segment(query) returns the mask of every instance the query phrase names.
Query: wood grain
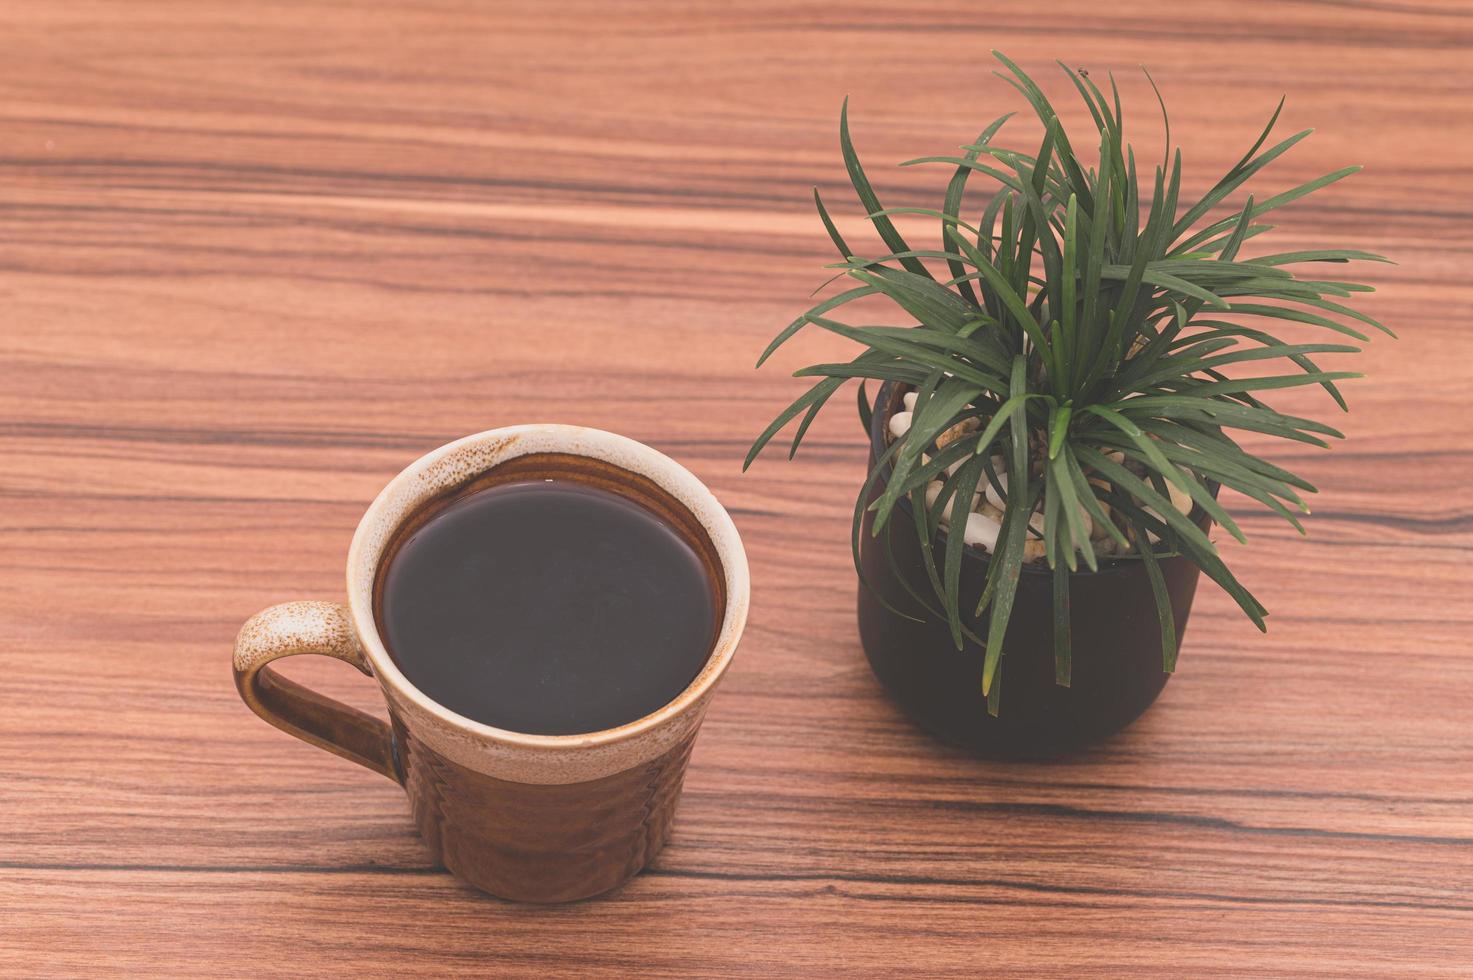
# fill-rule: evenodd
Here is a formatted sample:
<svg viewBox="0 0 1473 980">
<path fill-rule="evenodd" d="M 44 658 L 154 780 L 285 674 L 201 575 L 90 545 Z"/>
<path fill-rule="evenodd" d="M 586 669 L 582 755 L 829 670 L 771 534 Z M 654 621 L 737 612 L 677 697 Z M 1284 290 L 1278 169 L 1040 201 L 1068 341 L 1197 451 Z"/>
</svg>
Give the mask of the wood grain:
<svg viewBox="0 0 1473 980">
<path fill-rule="evenodd" d="M 631 4 L 15 2 L 0 7 L 6 85 L 0 95 L 0 293 L 0 891 L 0 973 L 19 975 L 872 974 L 1465 975 L 1473 956 L 1473 696 L 1469 396 L 1473 172 L 1473 15 L 1459 0 L 1008 4 Z M 1158 705 L 1124 735 L 1074 761 L 1040 766 L 977 763 L 927 740 L 886 702 L 858 650 L 846 532 L 865 449 L 846 406 L 819 422 L 799 459 L 738 470 L 746 444 L 797 387 L 787 371 L 844 345 L 815 335 L 757 373 L 753 357 L 820 281 L 830 252 L 807 196 L 816 183 L 859 235 L 836 147 L 837 107 L 848 93 L 857 143 L 888 203 L 934 204 L 939 175 L 885 165 L 958 145 L 1018 100 L 987 73 L 992 46 L 1046 77 L 1050 58 L 1119 72 L 1140 141 L 1151 143 L 1155 103 L 1133 67 L 1145 61 L 1164 89 L 1196 192 L 1244 150 L 1280 93 L 1291 94 L 1283 128 L 1320 131 L 1264 175 L 1267 189 L 1360 161 L 1366 173 L 1284 213 L 1279 249 L 1350 243 L 1395 256 L 1366 307 L 1402 332 L 1363 356 L 1342 448 L 1267 450 L 1322 488 L 1307 542 L 1267 518 L 1244 514 L 1251 543 L 1230 556 L 1273 615 L 1261 637 L 1217 590 L 1202 589 L 1176 676 Z M 596 424 L 646 441 L 686 462 L 729 504 L 747 541 L 754 580 L 752 626 L 694 753 L 675 839 L 654 870 L 605 900 L 548 910 L 511 907 L 473 893 L 430 865 L 396 786 L 261 725 L 229 684 L 229 644 L 241 620 L 272 601 L 341 597 L 344 554 L 355 520 L 383 482 L 419 453 L 466 432 L 531 419 Z M 323 663 L 288 672 L 374 711 L 375 691 L 352 671 Z M 1285 406 L 1324 412 L 1309 392 Z"/>
</svg>

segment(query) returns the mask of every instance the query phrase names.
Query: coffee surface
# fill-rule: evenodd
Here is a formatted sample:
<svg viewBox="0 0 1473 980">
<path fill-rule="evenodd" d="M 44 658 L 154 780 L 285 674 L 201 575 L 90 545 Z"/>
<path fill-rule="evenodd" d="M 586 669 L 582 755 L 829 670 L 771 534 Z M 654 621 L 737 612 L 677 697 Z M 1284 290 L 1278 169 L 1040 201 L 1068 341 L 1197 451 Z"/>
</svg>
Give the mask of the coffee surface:
<svg viewBox="0 0 1473 980">
<path fill-rule="evenodd" d="M 540 480 L 489 487 L 450 503 L 412 531 L 391 557 L 380 582 L 378 615 L 381 634 L 395 663 L 415 687 L 449 709 L 482 723 L 529 734 L 578 734 L 616 727 L 657 710 L 686 688 L 707 661 L 714 639 L 716 602 L 705 568 L 692 546 L 654 513 L 612 492 L 565 480 Z"/>
</svg>

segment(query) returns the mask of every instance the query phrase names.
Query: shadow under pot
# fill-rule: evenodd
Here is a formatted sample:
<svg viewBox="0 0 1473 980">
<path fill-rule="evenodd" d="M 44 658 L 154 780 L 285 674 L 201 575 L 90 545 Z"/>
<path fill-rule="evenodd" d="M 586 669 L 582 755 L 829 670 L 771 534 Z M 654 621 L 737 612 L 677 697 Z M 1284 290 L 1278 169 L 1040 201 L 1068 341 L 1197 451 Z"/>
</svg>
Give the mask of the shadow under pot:
<svg viewBox="0 0 1473 980">
<path fill-rule="evenodd" d="M 1058 757 L 1095 744 L 1129 725 L 1152 704 L 1166 685 L 1156 600 L 1144 565 L 1135 559 L 1101 559 L 1098 572 L 1082 566 L 1071 578 L 1072 677 L 1069 688 L 1055 684 L 1051 570 L 1043 562 L 1023 565 L 1004 645 L 999 714 L 990 716 L 982 689 L 984 649 L 969 640 L 958 651 L 946 622 L 925 611 L 911 593 L 935 598 L 908 501 L 903 498 L 878 538 L 872 535 L 873 513 L 865 511 L 859 561 L 870 587 L 859 585 L 858 614 L 861 639 L 870 666 L 889 694 L 920 726 L 938 738 L 985 757 L 1011 759 Z M 1186 557 L 1174 556 L 1159 560 L 1174 614 L 1178 645 L 1185 629 L 1201 569 Z M 891 382 L 882 387 L 875 402 L 870 435 L 870 468 L 886 450 L 889 418 L 900 408 L 905 389 Z M 975 603 L 986 578 L 990 556 L 984 549 L 966 545 L 961 567 L 961 595 Z M 985 637 L 987 616 L 963 618 L 973 632 Z M 939 560 L 946 546 L 947 532 L 939 529 L 931 544 Z M 1210 520 L 1199 506 L 1192 516 L 1205 530 Z M 887 608 L 885 604 L 914 614 L 919 623 Z M 888 473 L 877 482 L 876 496 L 885 488 Z"/>
</svg>

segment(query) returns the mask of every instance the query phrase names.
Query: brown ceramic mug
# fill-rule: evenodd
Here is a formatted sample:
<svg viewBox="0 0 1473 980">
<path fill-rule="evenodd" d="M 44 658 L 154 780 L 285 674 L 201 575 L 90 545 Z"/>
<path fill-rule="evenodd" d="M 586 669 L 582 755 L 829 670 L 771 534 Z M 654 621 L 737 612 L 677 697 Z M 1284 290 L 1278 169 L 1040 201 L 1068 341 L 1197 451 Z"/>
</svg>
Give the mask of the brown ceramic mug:
<svg viewBox="0 0 1473 980">
<path fill-rule="evenodd" d="M 553 903 L 584 898 L 612 889 L 647 866 L 667 840 L 687 761 L 704 712 L 743 632 L 749 601 L 748 567 L 741 542 L 729 515 L 700 481 L 672 459 L 631 439 L 588 428 L 537 424 L 491 430 L 450 443 L 416 461 L 390 482 L 371 505 L 354 533 L 347 564 L 347 604 L 305 600 L 271 607 L 245 623 L 236 642 L 233 662 L 236 685 L 245 703 L 262 718 L 299 738 L 379 772 L 405 786 L 418 829 L 438 860 L 465 881 L 501 898 Z M 705 666 L 685 690 L 657 711 L 609 730 L 566 736 L 524 734 L 475 722 L 433 701 L 407 681 L 384 647 L 374 616 L 374 592 L 380 566 L 393 551 L 397 533 L 430 506 L 473 488 L 541 475 L 578 480 L 621 493 L 662 517 L 691 543 L 706 565 L 716 594 L 719 629 Z M 278 675 L 268 664 L 278 658 L 309 653 L 342 659 L 378 681 L 388 706 L 389 724 Z"/>
</svg>

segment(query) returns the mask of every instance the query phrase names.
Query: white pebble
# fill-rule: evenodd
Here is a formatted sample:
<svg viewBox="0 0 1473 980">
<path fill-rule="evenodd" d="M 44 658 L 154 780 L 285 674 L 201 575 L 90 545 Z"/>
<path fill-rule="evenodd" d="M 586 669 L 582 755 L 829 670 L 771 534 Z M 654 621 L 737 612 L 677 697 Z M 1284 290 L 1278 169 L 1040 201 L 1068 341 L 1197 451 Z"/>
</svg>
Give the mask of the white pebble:
<svg viewBox="0 0 1473 980">
<path fill-rule="evenodd" d="M 927 485 L 925 493 L 926 506 L 930 509 L 934 507 L 943 489 L 943 483 L 933 481 Z M 944 525 L 949 523 L 952 506 L 954 502 L 954 497 L 947 505 L 940 515 L 940 520 Z M 973 494 L 971 510 L 978 510 L 985 505 L 980 492 Z"/>
<path fill-rule="evenodd" d="M 1006 509 L 1005 498 L 989 481 L 986 486 L 985 491 L 987 502 L 1001 511 Z M 994 458 L 997 480 L 1003 492 L 1006 492 L 1008 484 L 1008 477 Z"/>
<path fill-rule="evenodd" d="M 990 552 L 995 550 L 997 539 L 1001 529 L 998 522 L 982 514 L 974 512 L 969 513 L 963 535 L 965 544 L 981 546 Z"/>
<path fill-rule="evenodd" d="M 904 435 L 908 431 L 911 426 L 913 417 L 911 411 L 906 411 L 893 414 L 889 421 L 889 430 L 894 437 L 898 438 Z"/>
<path fill-rule="evenodd" d="M 1088 541 L 1092 535 L 1094 528 L 1093 521 L 1088 512 L 1081 503 L 1078 509 L 1080 524 L 1084 530 L 1085 541 Z"/>
<path fill-rule="evenodd" d="M 905 411 L 910 412 L 914 411 L 918 396 L 916 392 L 908 392 L 903 395 L 903 402 Z"/>
<path fill-rule="evenodd" d="M 1081 523 L 1086 532 L 1086 539 L 1093 532 L 1093 523 L 1085 507 L 1081 504 L 1078 509 Z M 1046 523 L 1045 516 L 1042 511 L 1037 511 L 1030 517 L 1030 525 L 1042 535 Z"/>
<path fill-rule="evenodd" d="M 1180 488 L 1173 482 L 1167 481 L 1168 496 L 1173 506 L 1184 515 L 1190 516 L 1195 503 L 1188 493 Z M 1165 523 L 1169 523 L 1153 507 L 1143 507 L 1145 511 Z M 1146 531 L 1152 543 L 1158 542 L 1162 539 L 1153 531 Z"/>
<path fill-rule="evenodd" d="M 1044 555 L 1044 542 L 1041 536 L 1045 534 L 1046 520 L 1043 511 L 1034 511 L 1029 518 L 1029 526 L 1039 536 L 1029 535 L 1025 540 L 1025 560 L 1033 560 Z M 1081 504 L 1080 516 L 1087 531 L 1094 525 Z M 983 507 L 997 515 L 1000 522 L 1002 507 L 993 508 L 990 502 Z M 1084 542 L 1075 543 L 1076 550 L 1082 551 L 1086 547 L 1091 546 L 1087 535 Z M 1005 481 L 1005 477 L 999 473 L 1000 478 Z M 989 489 L 989 497 L 993 494 Z"/>
<path fill-rule="evenodd" d="M 1174 483 L 1168 481 L 1167 487 L 1172 504 L 1184 515 L 1189 515 L 1193 508 L 1194 502 L 1189 494 Z"/>
<path fill-rule="evenodd" d="M 925 492 L 925 501 L 928 508 L 933 508 L 943 488 L 943 484 L 939 482 L 932 482 L 927 485 Z"/>
</svg>

